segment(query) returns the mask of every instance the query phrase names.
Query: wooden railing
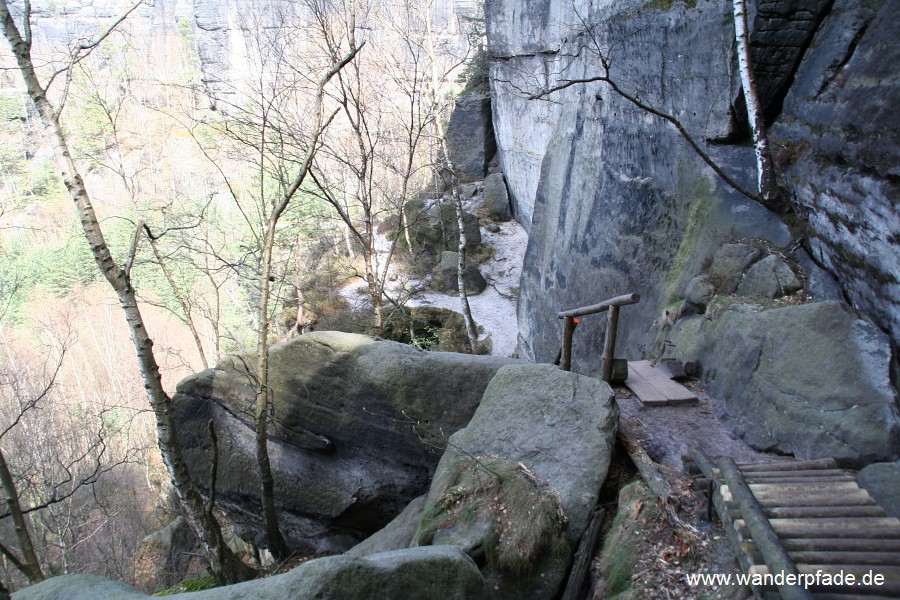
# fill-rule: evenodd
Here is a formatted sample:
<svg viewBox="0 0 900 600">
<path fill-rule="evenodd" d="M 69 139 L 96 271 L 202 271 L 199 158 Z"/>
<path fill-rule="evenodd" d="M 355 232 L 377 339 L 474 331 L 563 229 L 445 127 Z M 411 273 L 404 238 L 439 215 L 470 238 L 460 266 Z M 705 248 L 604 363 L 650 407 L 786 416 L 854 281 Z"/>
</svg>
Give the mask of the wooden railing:
<svg viewBox="0 0 900 600">
<path fill-rule="evenodd" d="M 609 383 L 611 379 L 614 354 L 617 332 L 619 307 L 639 302 L 640 298 L 639 294 L 631 293 L 606 300 L 597 304 L 573 309 L 558 313 L 558 318 L 563 319 L 563 340 L 559 360 L 560 369 L 567 371 L 571 370 L 571 362 L 572 338 L 580 317 L 607 311 L 609 312 L 603 352 L 602 357 L 603 363 L 602 380 Z"/>
</svg>

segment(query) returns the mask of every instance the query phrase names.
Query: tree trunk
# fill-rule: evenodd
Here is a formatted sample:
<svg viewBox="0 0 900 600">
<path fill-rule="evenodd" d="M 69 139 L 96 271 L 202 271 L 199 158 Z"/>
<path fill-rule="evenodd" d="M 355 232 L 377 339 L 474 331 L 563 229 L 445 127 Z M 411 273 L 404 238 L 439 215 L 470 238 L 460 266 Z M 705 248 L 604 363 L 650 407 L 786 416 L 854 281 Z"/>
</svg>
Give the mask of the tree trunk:
<svg viewBox="0 0 900 600">
<path fill-rule="evenodd" d="M 191 478 L 177 438 L 176 423 L 171 410 L 171 399 L 162 387 L 160 370 L 152 350 L 153 342 L 145 328 L 128 272 L 116 263 L 108 248 L 83 180 L 72 158 L 57 115 L 36 75 L 30 53 L 30 44 L 23 40 L 9 10 L 6 0 L 0 2 L 0 18 L 3 22 L 4 34 L 10 44 L 29 96 L 35 105 L 54 149 L 55 161 L 67 189 L 74 202 L 85 236 L 97 265 L 115 292 L 127 320 L 146 392 L 157 423 L 157 439 L 163 460 L 167 468 L 186 518 L 199 539 L 212 569 L 219 572 L 228 583 L 247 579 L 252 573 L 230 550 L 223 565 L 218 563 L 214 542 L 221 533 L 218 522 L 206 518 L 203 499 Z"/>
<path fill-rule="evenodd" d="M 449 152 L 446 136 L 440 116 L 437 112 L 438 76 L 430 11 L 426 8 L 424 15 L 426 27 L 426 45 L 430 62 L 432 83 L 430 92 L 432 103 L 432 108 L 435 113 L 434 124 L 444 164 L 450 174 L 451 189 L 454 200 L 459 233 L 457 280 L 461 307 L 471 353 L 477 354 L 477 329 L 472 314 L 465 286 L 464 279 L 466 264 L 466 239 L 464 221 L 464 213 L 457 174 Z"/>
<path fill-rule="evenodd" d="M 14 527 L 22 552 L 24 562 L 17 564 L 31 583 L 38 583 L 46 579 L 41 569 L 24 516 L 22 512 L 17 490 L 4 456 L 0 449 L 0 483 L 7 497 L 7 505 L 13 521 Z"/>
<path fill-rule="evenodd" d="M 466 249 L 467 241 L 465 232 L 464 211 L 459 189 L 458 180 L 450 162 L 449 154 L 446 150 L 446 142 L 442 137 L 442 143 L 445 147 L 446 158 L 447 164 L 451 166 L 451 179 L 459 233 L 457 276 L 458 290 L 471 353 L 477 354 L 477 331 L 471 311 L 465 286 L 466 258 Z"/>
<path fill-rule="evenodd" d="M 745 0 L 733 0 L 733 12 L 739 69 L 744 97 L 755 150 L 758 173 L 758 188 L 761 201 L 766 207 L 779 212 L 784 209 L 780 198 L 773 164 L 768 144 L 765 121 L 756 89 L 749 52 L 748 29 L 746 4 Z"/>
<path fill-rule="evenodd" d="M 266 527 L 266 534 L 268 549 L 277 560 L 284 560 L 288 554 L 288 548 L 280 531 L 274 497 L 274 481 L 267 446 L 268 411 L 271 401 L 268 380 L 268 344 L 269 320 L 268 311 L 272 255 L 277 217 L 270 219 L 263 245 L 260 266 L 260 296 L 258 316 L 259 320 L 257 342 L 257 374 L 256 439 L 257 462 L 261 486 L 261 504 Z"/>
</svg>

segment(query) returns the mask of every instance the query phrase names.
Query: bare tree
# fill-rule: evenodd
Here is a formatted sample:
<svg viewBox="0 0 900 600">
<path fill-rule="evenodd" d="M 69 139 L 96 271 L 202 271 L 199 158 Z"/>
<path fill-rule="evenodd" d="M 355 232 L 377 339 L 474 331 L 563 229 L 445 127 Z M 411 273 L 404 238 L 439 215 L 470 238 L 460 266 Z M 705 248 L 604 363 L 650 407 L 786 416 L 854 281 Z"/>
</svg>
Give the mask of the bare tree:
<svg viewBox="0 0 900 600">
<path fill-rule="evenodd" d="M 0 16 L 5 37 L 10 45 L 28 94 L 35 106 L 53 147 L 56 164 L 77 211 L 84 234 L 98 267 L 116 294 L 130 328 L 135 351 L 149 402 L 156 418 L 158 444 L 186 517 L 199 538 L 216 580 L 223 583 L 245 580 L 251 572 L 233 553 L 227 551 L 221 563 L 216 551 L 222 536 L 218 522 L 207 517 L 205 504 L 190 475 L 178 442 L 176 428 L 171 409 L 171 399 L 162 385 L 159 367 L 153 352 L 153 342 L 146 329 L 130 276 L 138 244 L 133 244 L 132 251 L 123 266 L 116 262 L 107 245 L 88 191 L 70 150 L 68 141 L 60 123 L 60 112 L 48 98 L 48 89 L 61 74 L 65 79 L 73 65 L 82 60 L 115 30 L 140 3 L 135 5 L 95 39 L 76 44 L 63 67 L 57 70 L 43 83 L 36 70 L 32 55 L 31 4 L 26 2 L 20 28 L 12 14 L 7 0 L 0 3 Z"/>
<path fill-rule="evenodd" d="M 328 106 L 326 88 L 355 58 L 360 48 L 352 44 L 342 55 L 331 57 L 323 67 L 300 63 L 291 36 L 303 35 L 306 28 L 290 22 L 294 15 L 286 13 L 265 16 L 280 20 L 279 27 L 272 28 L 257 20 L 264 17 L 254 14 L 245 15 L 247 30 L 255 30 L 256 78 L 246 90 L 237 85 L 232 87 L 236 99 L 219 99 L 224 120 L 217 124 L 221 131 L 239 146 L 256 172 L 254 203 L 252 207 L 244 206 L 242 186 L 235 182 L 218 166 L 230 194 L 249 226 L 255 245 L 256 340 L 257 362 L 252 376 L 256 391 L 255 419 L 256 431 L 256 454 L 261 487 L 261 499 L 268 549 L 279 560 L 287 558 L 290 552 L 279 527 L 275 501 L 275 483 L 268 451 L 268 422 L 273 400 L 269 380 L 269 351 L 273 286 L 275 282 L 274 257 L 280 221 L 300 194 L 321 144 L 321 138 L 338 112 Z M 315 68 L 321 73 L 316 79 L 309 75 Z"/>
</svg>

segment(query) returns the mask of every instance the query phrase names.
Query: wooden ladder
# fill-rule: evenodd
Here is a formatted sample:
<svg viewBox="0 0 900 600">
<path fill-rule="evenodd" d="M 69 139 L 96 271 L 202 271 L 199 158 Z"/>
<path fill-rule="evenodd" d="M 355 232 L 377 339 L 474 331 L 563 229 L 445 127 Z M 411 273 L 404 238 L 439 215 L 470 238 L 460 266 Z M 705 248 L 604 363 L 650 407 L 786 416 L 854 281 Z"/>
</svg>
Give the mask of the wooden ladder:
<svg viewBox="0 0 900 600">
<path fill-rule="evenodd" d="M 714 464 L 703 452 L 691 449 L 691 458 L 706 478 L 713 483 L 712 500 L 744 572 L 764 582 L 769 574 L 801 575 L 811 585 L 751 585 L 758 598 L 837 600 L 875 600 L 900 597 L 900 519 L 886 516 L 884 511 L 850 473 L 838 468 L 833 459 L 736 464 L 731 458 L 721 458 Z M 854 585 L 823 585 L 829 577 L 834 584 L 839 574 L 845 578 L 849 573 L 854 577 Z M 877 576 L 883 578 L 879 586 Z"/>
</svg>

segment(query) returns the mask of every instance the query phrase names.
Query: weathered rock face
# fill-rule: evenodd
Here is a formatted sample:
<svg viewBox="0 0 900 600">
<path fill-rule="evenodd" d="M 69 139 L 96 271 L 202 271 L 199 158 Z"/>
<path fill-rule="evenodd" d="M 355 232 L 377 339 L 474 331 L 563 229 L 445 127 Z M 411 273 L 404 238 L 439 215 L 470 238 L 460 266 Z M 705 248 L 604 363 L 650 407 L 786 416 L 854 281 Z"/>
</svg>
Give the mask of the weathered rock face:
<svg viewBox="0 0 900 600">
<path fill-rule="evenodd" d="M 276 499 L 287 541 L 302 551 L 343 550 L 383 526 L 412 499 L 426 491 L 448 434 L 466 425 L 492 376 L 501 367 L 516 360 L 420 351 L 406 345 L 353 334 L 316 331 L 270 349 L 270 380 L 273 396 L 269 450 L 276 481 Z M 222 361 L 217 367 L 182 380 L 173 402 L 180 423 L 179 436 L 193 475 L 201 485 L 208 479 L 209 439 L 206 423 L 212 418 L 218 431 L 220 457 L 217 493 L 221 505 L 235 512 L 234 519 L 259 527 L 258 480 L 256 473 L 253 420 L 255 395 L 250 375 L 255 366 L 255 356 L 236 356 Z"/>
<path fill-rule="evenodd" d="M 418 548 L 376 554 L 362 559 L 343 556 L 321 558 L 307 562 L 287 573 L 231 586 L 169 596 L 177 600 L 251 600 L 261 598 L 289 598 L 293 600 L 310 600 L 328 598 L 347 600 L 367 600 L 375 597 L 387 600 L 406 600 L 413 598 L 424 600 L 481 600 L 484 596 L 484 582 L 474 562 L 456 547 L 440 547 Z M 119 583 L 93 576 L 71 575 L 53 578 L 14 594 L 15 600 L 134 600 L 151 597 Z"/>
<path fill-rule="evenodd" d="M 429 493 L 426 513 L 439 503 L 450 487 L 460 465 L 471 464 L 473 457 L 496 457 L 514 463 L 521 462 L 556 492 L 568 523 L 563 535 L 569 543 L 569 553 L 547 554 L 528 575 L 508 575 L 488 564 L 482 568 L 491 598 L 541 599 L 554 597 L 563 581 L 569 560 L 586 526 L 589 515 L 605 478 L 614 443 L 618 414 L 611 389 L 603 382 L 560 370 L 553 365 L 515 365 L 501 368 L 492 380 L 477 411 L 466 428 L 451 436 L 449 447 L 442 457 Z M 491 534 L 491 522 L 477 519 L 473 522 L 458 522 L 443 538 L 440 531 L 434 535 L 434 543 L 457 544 L 470 551 L 484 551 L 485 538 Z M 528 515 L 511 514 L 506 518 L 517 523 L 530 520 Z"/>
<path fill-rule="evenodd" d="M 602 75 L 594 39 L 610 60 L 610 78 L 645 103 L 676 116 L 695 139 L 718 141 L 708 149 L 723 168 L 752 190 L 755 167 L 749 152 L 739 84 L 735 76 L 731 4 L 701 0 L 689 3 L 546 0 L 490 0 L 486 5 L 495 128 L 500 163 L 507 177 L 516 216 L 531 230 L 518 307 L 522 356 L 549 362 L 559 349 L 561 333 L 555 312 L 632 291 L 642 293 L 641 304 L 623 309 L 619 336 L 623 355 L 636 358 L 644 349 L 646 329 L 670 300 L 685 296 L 685 286 L 721 243 L 748 237 L 764 238 L 782 247 L 790 241 L 789 231 L 768 210 L 725 187 L 667 123 L 634 107 L 601 82 L 579 83 L 551 94 L 548 101 L 528 99 L 528 95 L 556 84 Z M 784 182 L 808 212 L 814 257 L 837 275 L 846 294 L 880 327 L 900 343 L 899 230 L 896 177 L 898 147 L 897 118 L 890 108 L 898 103 L 897 47 L 893 30 L 899 8 L 892 2 L 768 0 L 755 3 L 752 39 L 753 53 L 772 130 Z M 575 369 L 586 373 L 598 369 L 602 321 L 585 318 L 575 337 Z M 593 26 L 591 40 L 580 30 L 583 21 Z"/>
<path fill-rule="evenodd" d="M 544 24 L 520 16 L 516 2 L 488 3 L 490 52 L 509 59 L 492 63 L 495 94 L 495 124 L 500 160 L 509 181 L 517 216 L 527 222 L 529 197 L 535 201 L 519 299 L 521 355 L 537 361 L 552 361 L 560 346 L 561 328 L 555 313 L 562 309 L 591 304 L 626 292 L 640 292 L 642 303 L 622 310 L 619 337 L 624 356 L 640 354 L 647 327 L 671 299 L 684 296 L 685 287 L 724 237 L 761 237 L 784 245 L 789 239 L 788 230 L 764 208 L 723 186 L 668 124 L 635 108 L 598 82 L 575 85 L 553 94 L 554 110 L 545 102 L 525 101 L 517 88 L 534 89 L 532 74 L 548 72 L 551 82 L 596 76 L 600 58 L 585 47 L 573 62 L 561 62 L 557 56 L 576 51 L 582 38 L 559 24 L 580 22 L 573 10 L 597 25 L 601 45 L 611 45 L 612 76 L 627 79 L 630 91 L 638 91 L 646 102 L 678 116 L 696 137 L 726 139 L 735 134 L 731 65 L 731 31 L 721 25 L 730 15 L 728 3 L 699 2 L 695 8 L 675 2 L 669 10 L 645 8 L 642 2 L 593 3 L 593 8 L 548 0 L 541 7 L 550 13 Z M 598 370 L 604 319 L 584 318 L 575 337 L 574 369 L 589 374 Z M 717 146 L 715 157 L 749 185 L 754 163 L 746 148 Z M 515 181 L 521 170 L 540 173 L 529 191 Z M 536 40 L 542 48 L 519 48 L 520 40 Z M 496 45 L 490 32 L 512 28 Z M 551 131 L 546 149 L 538 149 L 544 130 Z M 535 1 L 524 14 L 540 14 Z M 547 111 L 559 113 L 548 121 Z"/>
<path fill-rule="evenodd" d="M 709 393 L 722 400 L 718 415 L 752 447 L 806 458 L 830 457 L 856 464 L 900 457 L 900 422 L 896 394 L 890 380 L 891 349 L 887 336 L 842 303 L 833 301 L 766 310 L 751 304 L 733 304 L 719 318 L 711 320 L 698 315 L 678 322 L 669 334 L 675 358 L 700 362 Z"/>
<path fill-rule="evenodd" d="M 900 186 L 900 120 L 894 107 L 900 105 L 900 47 L 896 42 L 900 5 L 890 1 L 871 2 L 838 0 L 820 27 L 786 99 L 783 112 L 771 135 L 782 147 L 781 158 L 785 167 L 785 178 L 803 209 L 815 234 L 809 238 L 813 256 L 835 274 L 851 302 L 892 336 L 896 348 L 900 343 Z"/>
</svg>

